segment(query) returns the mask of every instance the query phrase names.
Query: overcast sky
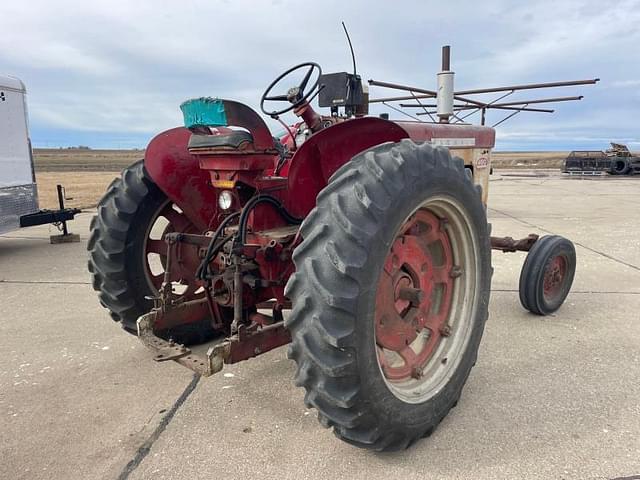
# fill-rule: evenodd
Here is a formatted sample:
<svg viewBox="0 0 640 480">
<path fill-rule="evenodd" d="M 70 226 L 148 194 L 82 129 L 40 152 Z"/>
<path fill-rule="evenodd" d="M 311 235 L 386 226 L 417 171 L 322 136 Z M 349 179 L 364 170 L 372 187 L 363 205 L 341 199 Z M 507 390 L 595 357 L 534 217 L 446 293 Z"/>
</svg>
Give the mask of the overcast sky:
<svg viewBox="0 0 640 480">
<path fill-rule="evenodd" d="M 514 99 L 585 94 L 581 102 L 557 104 L 555 114 L 522 113 L 498 127 L 497 150 L 604 148 L 615 139 L 640 150 L 640 1 L 447 1 L 289 1 L 227 0 L 186 1 L 112 0 L 106 1 L 4 0 L 0 17 L 0 72 L 20 77 L 27 84 L 32 137 L 35 146 L 84 145 L 113 148 L 143 147 L 154 134 L 181 123 L 179 104 L 190 97 L 215 96 L 240 100 L 256 108 L 262 92 L 272 79 L 288 67 L 303 61 L 317 61 L 325 72 L 351 70 L 351 60 L 339 21 L 346 21 L 356 51 L 359 71 L 365 79 L 372 78 L 434 89 L 442 45 L 451 43 L 457 89 L 600 77 L 600 84 L 521 93 Z M 371 96 L 387 96 L 395 92 L 372 87 Z M 493 112 L 488 120 L 495 122 L 503 117 Z M 381 106 L 373 112 L 390 111 Z"/>
</svg>

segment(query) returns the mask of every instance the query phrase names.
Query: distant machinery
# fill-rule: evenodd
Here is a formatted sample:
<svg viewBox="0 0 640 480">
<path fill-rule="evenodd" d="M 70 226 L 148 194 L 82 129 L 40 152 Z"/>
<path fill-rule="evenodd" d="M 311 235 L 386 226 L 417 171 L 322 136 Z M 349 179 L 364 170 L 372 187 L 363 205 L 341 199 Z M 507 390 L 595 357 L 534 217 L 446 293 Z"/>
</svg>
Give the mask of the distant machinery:
<svg viewBox="0 0 640 480">
<path fill-rule="evenodd" d="M 640 157 L 633 155 L 626 145 L 612 142 L 611 147 L 605 151 L 572 151 L 565 161 L 562 168 L 562 172 L 567 174 L 594 175 L 601 175 L 607 173 L 613 175 L 632 175 L 640 172 Z"/>
</svg>

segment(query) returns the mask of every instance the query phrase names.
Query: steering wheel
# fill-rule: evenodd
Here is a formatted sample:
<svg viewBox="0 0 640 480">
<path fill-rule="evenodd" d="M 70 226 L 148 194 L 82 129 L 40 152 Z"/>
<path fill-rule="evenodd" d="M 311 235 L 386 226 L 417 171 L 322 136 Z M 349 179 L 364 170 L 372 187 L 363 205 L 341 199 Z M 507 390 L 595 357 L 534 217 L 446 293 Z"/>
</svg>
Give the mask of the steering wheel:
<svg viewBox="0 0 640 480">
<path fill-rule="evenodd" d="M 314 92 L 318 86 L 320 77 L 322 73 L 321 67 L 316 63 L 312 62 L 304 62 L 289 69 L 276 78 L 267 88 L 261 97 L 260 106 L 262 112 L 269 116 L 276 117 L 290 111 L 304 103 Z M 285 77 L 295 71 L 304 68 L 309 68 L 303 79 L 298 86 L 290 88 L 286 94 L 280 95 L 270 95 L 272 89 L 277 84 Z M 265 102 L 289 102 L 291 105 L 281 110 L 267 111 L 264 106 Z M 319 72 L 314 84 L 306 91 L 308 83 L 315 69 Z"/>
</svg>

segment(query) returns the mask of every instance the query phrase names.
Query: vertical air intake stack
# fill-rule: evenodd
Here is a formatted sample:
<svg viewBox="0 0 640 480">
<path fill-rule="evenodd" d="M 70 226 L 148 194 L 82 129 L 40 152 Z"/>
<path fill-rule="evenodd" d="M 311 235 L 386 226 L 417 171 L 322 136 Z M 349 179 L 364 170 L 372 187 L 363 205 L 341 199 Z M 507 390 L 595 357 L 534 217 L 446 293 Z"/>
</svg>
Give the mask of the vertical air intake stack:
<svg viewBox="0 0 640 480">
<path fill-rule="evenodd" d="M 439 118 L 440 123 L 449 123 L 449 118 L 453 115 L 454 97 L 454 72 L 450 70 L 450 46 L 447 45 L 442 47 L 442 71 L 437 74 L 437 115 Z"/>
</svg>

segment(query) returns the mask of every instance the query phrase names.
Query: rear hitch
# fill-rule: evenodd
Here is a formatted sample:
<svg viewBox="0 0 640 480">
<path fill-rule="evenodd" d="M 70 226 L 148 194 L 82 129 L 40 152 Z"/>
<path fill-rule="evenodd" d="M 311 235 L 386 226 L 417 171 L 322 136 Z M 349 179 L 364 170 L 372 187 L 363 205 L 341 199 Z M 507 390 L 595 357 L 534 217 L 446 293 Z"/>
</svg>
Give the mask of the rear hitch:
<svg viewBox="0 0 640 480">
<path fill-rule="evenodd" d="M 197 355 L 185 346 L 174 342 L 162 339 L 155 335 L 153 328 L 157 318 L 162 312 L 160 309 L 155 309 L 143 315 L 137 321 L 138 337 L 145 346 L 154 352 L 154 361 L 161 362 L 172 360 L 190 369 L 199 375 L 207 377 L 219 372 L 223 367 L 224 361 L 227 355 L 227 349 L 223 343 L 210 347 L 207 351 L 205 355 Z"/>
<path fill-rule="evenodd" d="M 256 356 L 288 343 L 291 341 L 290 333 L 284 327 L 283 320 L 264 326 L 253 324 L 249 326 L 239 325 L 237 333 L 209 347 L 204 355 L 194 353 L 190 348 L 172 341 L 159 338 L 154 331 L 154 326 L 163 314 L 162 309 L 155 309 L 140 317 L 137 322 L 138 336 L 142 343 L 154 353 L 153 359 L 158 362 L 173 360 L 202 376 L 208 377 L 222 370 L 224 364 L 236 363 Z"/>
</svg>

